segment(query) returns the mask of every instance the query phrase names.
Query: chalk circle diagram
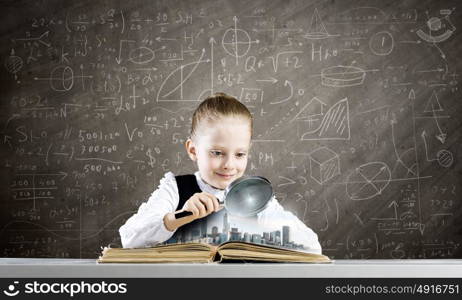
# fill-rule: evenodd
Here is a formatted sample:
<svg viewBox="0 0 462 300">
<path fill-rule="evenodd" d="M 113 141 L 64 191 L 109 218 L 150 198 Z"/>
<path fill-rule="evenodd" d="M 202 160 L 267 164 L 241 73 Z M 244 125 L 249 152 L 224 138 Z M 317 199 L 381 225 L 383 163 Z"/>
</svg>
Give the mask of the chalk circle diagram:
<svg viewBox="0 0 462 300">
<path fill-rule="evenodd" d="M 307 103 L 293 119 L 292 121 L 297 121 L 304 130 L 308 130 L 301 135 L 301 140 L 350 140 L 350 129 L 349 110 L 348 99 L 346 98 L 340 100 L 324 112 L 324 107 L 326 104 L 317 98 L 315 96 L 311 101 Z"/>
<path fill-rule="evenodd" d="M 236 65 L 238 62 L 238 58 L 245 56 L 249 52 L 252 43 L 259 43 L 259 40 L 253 41 L 247 31 L 244 30 L 237 27 L 237 16 L 233 17 L 234 23 L 234 27 L 227 29 L 223 35 L 222 40 L 222 46 L 227 54 L 231 55 L 231 56 L 236 58 Z"/>
<path fill-rule="evenodd" d="M 450 167 L 453 163 L 453 156 L 451 152 L 447 150 L 440 150 L 437 154 L 437 161 L 441 166 L 446 168 Z"/>
<path fill-rule="evenodd" d="M 12 49 L 10 56 L 5 60 L 5 64 L 4 64 L 7 71 L 8 72 L 14 75 L 15 79 L 16 81 L 17 79 L 17 74 L 22 68 L 24 64 L 22 58 L 20 57 L 15 55 L 14 49 Z"/>
<path fill-rule="evenodd" d="M 322 85 L 326 86 L 335 87 L 348 87 L 355 86 L 363 84 L 365 77 L 365 71 L 359 67 L 338 65 L 322 69 L 321 72 L 321 81 Z"/>
<path fill-rule="evenodd" d="M 163 81 L 158 90 L 156 98 L 157 102 L 176 102 L 199 101 L 208 93 L 212 94 L 210 69 L 207 65 L 212 61 L 209 59 L 204 59 L 205 53 L 205 49 L 203 49 L 199 59 L 190 63 L 182 64 L 171 72 Z M 201 78 L 200 83 L 206 86 L 204 89 L 200 91 L 199 83 L 193 79 Z M 201 66 L 207 66 L 206 68 Z"/>
<path fill-rule="evenodd" d="M 346 193 L 351 200 L 368 200 L 382 194 L 383 190 L 389 185 L 391 178 L 391 172 L 388 166 L 382 162 L 369 162 L 358 167 L 347 177 L 346 186 Z"/>
<path fill-rule="evenodd" d="M 326 28 L 319 15 L 317 8 L 316 7 L 311 17 L 311 23 L 309 28 L 304 36 L 305 39 L 316 40 L 330 38 L 340 36 L 338 35 L 333 35 L 329 34 Z"/>
<path fill-rule="evenodd" d="M 423 40 L 430 43 L 440 43 L 448 39 L 455 32 L 456 28 L 449 19 L 450 14 L 451 15 L 452 11 L 448 9 L 443 9 L 439 11 L 441 16 L 437 17 L 433 17 L 429 18 L 425 24 L 427 26 L 423 29 L 418 29 L 415 33 Z"/>
<path fill-rule="evenodd" d="M 128 60 L 133 63 L 138 64 L 145 64 L 151 62 L 155 57 L 155 52 L 151 49 L 147 47 L 143 46 L 138 48 L 137 48 L 130 51 Z"/>
<path fill-rule="evenodd" d="M 381 31 L 376 33 L 370 38 L 369 43 L 369 47 L 372 53 L 378 56 L 384 56 L 389 55 L 392 51 L 394 47 L 394 40 L 392 34 L 387 31 Z"/>
<path fill-rule="evenodd" d="M 50 78 L 41 78 L 35 77 L 34 80 L 48 80 L 50 84 L 51 89 L 55 91 L 67 91 L 71 90 L 74 84 L 74 72 L 72 68 L 68 66 L 58 66 L 53 69 L 50 74 Z"/>
</svg>

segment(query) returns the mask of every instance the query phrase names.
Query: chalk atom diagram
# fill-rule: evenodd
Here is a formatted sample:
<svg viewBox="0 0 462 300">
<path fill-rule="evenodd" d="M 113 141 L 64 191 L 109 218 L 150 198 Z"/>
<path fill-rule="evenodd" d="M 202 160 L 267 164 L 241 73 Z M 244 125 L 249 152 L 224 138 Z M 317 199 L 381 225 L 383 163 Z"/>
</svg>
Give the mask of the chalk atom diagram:
<svg viewBox="0 0 462 300">
<path fill-rule="evenodd" d="M 444 17 L 430 17 L 425 24 L 427 26 L 423 29 L 421 28 L 416 31 L 416 34 L 423 40 L 430 43 L 439 43 L 444 41 L 448 39 L 454 33 L 456 29 L 454 25 L 450 21 L 449 17 L 453 11 L 446 9 L 442 9 L 444 10 L 440 10 L 440 14 Z"/>
<path fill-rule="evenodd" d="M 443 42 L 450 38 L 453 34 L 455 32 L 456 28 L 451 22 L 449 18 L 452 12 L 451 10 L 447 9 L 443 9 L 439 11 L 441 16 L 435 16 L 431 17 L 429 16 L 424 28 L 419 28 L 416 32 L 417 36 L 421 39 L 431 44 L 439 51 L 442 58 L 447 59 L 445 54 L 438 45 L 438 44 Z"/>
</svg>

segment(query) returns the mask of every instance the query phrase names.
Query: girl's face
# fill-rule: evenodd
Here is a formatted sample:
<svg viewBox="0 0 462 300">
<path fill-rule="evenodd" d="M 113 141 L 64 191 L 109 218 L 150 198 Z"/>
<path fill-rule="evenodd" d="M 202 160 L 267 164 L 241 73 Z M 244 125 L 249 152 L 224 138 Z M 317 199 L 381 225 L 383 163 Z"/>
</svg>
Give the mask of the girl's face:
<svg viewBox="0 0 462 300">
<path fill-rule="evenodd" d="M 194 141 L 190 139 L 186 142 L 186 147 L 188 154 L 192 160 L 197 162 L 198 168 L 202 179 L 213 187 L 221 189 L 225 189 L 230 183 L 244 174 L 247 164 L 251 138 L 250 122 L 246 119 L 241 117 L 230 117 L 226 116 L 214 121 L 205 121 L 201 123 L 197 129 Z"/>
</svg>

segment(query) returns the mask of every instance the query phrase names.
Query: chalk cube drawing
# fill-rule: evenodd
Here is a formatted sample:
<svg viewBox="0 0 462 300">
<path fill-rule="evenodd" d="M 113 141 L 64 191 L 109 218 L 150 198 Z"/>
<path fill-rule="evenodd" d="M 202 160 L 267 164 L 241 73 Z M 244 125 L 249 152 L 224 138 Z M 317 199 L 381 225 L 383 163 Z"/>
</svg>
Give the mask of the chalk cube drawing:
<svg viewBox="0 0 462 300">
<path fill-rule="evenodd" d="M 317 182 L 321 185 L 335 176 L 340 174 L 340 162 L 338 154 L 326 147 L 322 147 L 310 153 L 310 169 L 311 177 Z"/>
</svg>

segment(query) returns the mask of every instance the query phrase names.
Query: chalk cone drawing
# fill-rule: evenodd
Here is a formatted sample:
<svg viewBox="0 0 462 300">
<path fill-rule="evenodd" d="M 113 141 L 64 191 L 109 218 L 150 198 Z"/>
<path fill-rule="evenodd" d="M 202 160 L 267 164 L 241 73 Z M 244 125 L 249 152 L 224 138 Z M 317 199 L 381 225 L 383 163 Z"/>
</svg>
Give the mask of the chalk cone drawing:
<svg viewBox="0 0 462 300">
<path fill-rule="evenodd" d="M 351 200 L 368 200 L 382 194 L 385 189 L 389 184 L 391 179 L 391 173 L 389 168 L 384 162 L 369 162 L 358 167 L 347 177 L 346 186 L 346 193 Z"/>
<path fill-rule="evenodd" d="M 310 174 L 313 179 L 321 185 L 335 176 L 340 174 L 340 162 L 338 154 L 326 147 L 322 147 L 310 153 Z"/>
<path fill-rule="evenodd" d="M 348 99 L 346 98 L 340 100 L 331 107 L 324 113 L 323 109 L 326 105 L 321 101 L 315 97 L 306 105 L 302 108 L 300 112 L 296 115 L 292 121 L 297 121 L 303 130 L 308 130 L 301 135 L 301 140 L 350 140 L 350 129 L 349 110 Z"/>
<path fill-rule="evenodd" d="M 318 98 L 317 97 L 313 97 L 302 109 L 294 118 L 294 120 L 301 121 L 305 121 L 310 123 L 310 124 L 320 120 L 324 114 L 324 109 L 325 111 L 326 104 Z"/>
<path fill-rule="evenodd" d="M 304 36 L 304 38 L 309 39 L 317 40 L 320 39 L 324 39 L 338 36 L 340 35 L 333 35 L 329 34 L 325 26 L 320 17 L 317 9 L 315 8 L 311 18 L 311 23 L 309 28 L 307 32 Z"/>
<path fill-rule="evenodd" d="M 443 131 L 437 119 L 441 117 L 441 114 L 437 114 L 437 112 L 444 112 L 444 110 L 440 103 L 440 102 L 437 95 L 435 91 L 433 91 L 432 94 L 426 104 L 424 109 L 424 113 L 431 113 L 431 117 L 434 119 L 438 133 L 438 134 L 434 136 L 443 144 L 445 143 L 447 135 L 447 133 L 443 132 Z"/>
<path fill-rule="evenodd" d="M 355 86 L 363 84 L 365 78 L 366 72 L 362 69 L 358 67 L 352 66 L 347 66 L 339 65 L 322 69 L 321 74 L 321 81 L 322 85 L 326 86 L 335 87 L 348 87 Z"/>
<path fill-rule="evenodd" d="M 432 94 L 426 104 L 424 110 L 424 112 L 428 112 L 431 113 L 436 112 L 440 112 L 444 111 L 440 103 L 437 95 L 435 91 L 433 91 Z"/>
<path fill-rule="evenodd" d="M 205 49 L 203 49 L 200 58 L 196 61 L 186 64 L 182 64 L 174 70 L 167 76 L 159 87 L 156 100 L 159 102 L 175 102 L 198 101 L 203 98 L 203 96 L 212 91 L 212 87 L 208 87 L 200 91 L 197 86 L 191 81 L 200 77 L 205 79 L 201 81 L 206 85 L 211 82 L 208 64 L 210 63 L 210 59 L 203 59 L 205 54 Z M 202 67 L 206 65 L 206 68 Z M 198 94 L 198 90 L 201 92 Z M 200 75 L 196 74 L 200 73 Z"/>
</svg>

